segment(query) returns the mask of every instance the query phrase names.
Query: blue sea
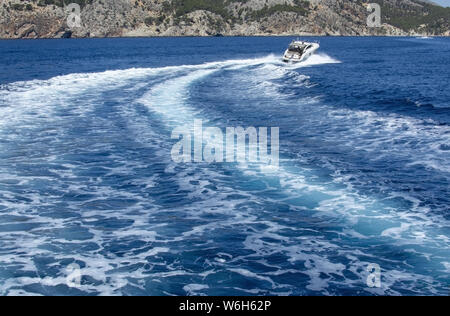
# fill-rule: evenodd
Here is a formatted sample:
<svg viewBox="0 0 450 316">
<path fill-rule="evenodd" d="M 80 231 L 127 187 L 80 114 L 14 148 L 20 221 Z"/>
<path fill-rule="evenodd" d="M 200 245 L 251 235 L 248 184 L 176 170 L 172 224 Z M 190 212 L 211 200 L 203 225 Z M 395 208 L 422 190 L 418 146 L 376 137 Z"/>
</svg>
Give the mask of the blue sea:
<svg viewBox="0 0 450 316">
<path fill-rule="evenodd" d="M 167 38 L 0 41 L 0 295 L 450 295 L 450 38 L 378 37 L 347 37 L 303 38 L 320 42 L 321 49 L 305 63 L 283 64 L 280 57 L 293 38 L 284 37 Z M 173 129 L 193 123 L 195 119 L 214 127 L 279 127 L 280 162 L 278 170 L 259 163 L 177 163 L 171 157 Z"/>
</svg>

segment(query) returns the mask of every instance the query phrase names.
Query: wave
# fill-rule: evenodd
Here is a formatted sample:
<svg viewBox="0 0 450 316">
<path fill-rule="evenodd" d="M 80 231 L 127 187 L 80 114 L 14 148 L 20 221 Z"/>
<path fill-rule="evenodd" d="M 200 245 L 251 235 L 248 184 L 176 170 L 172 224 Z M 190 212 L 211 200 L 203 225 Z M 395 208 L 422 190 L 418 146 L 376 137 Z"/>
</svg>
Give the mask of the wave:
<svg viewBox="0 0 450 316">
<path fill-rule="evenodd" d="M 389 240 L 392 245 L 401 246 L 408 245 L 423 246 L 422 252 L 430 258 L 435 257 L 432 264 L 442 270 L 445 262 L 438 256 L 440 247 L 444 247 L 446 241 L 439 238 L 443 218 L 428 214 L 429 210 L 416 203 L 412 209 L 399 209 L 397 205 L 358 193 L 345 178 L 334 177 L 334 182 L 326 184 L 314 183 L 310 180 L 317 177 L 312 171 L 295 166 L 297 162 L 285 159 L 281 168 L 274 170 L 263 165 L 241 164 L 237 166 L 242 175 L 238 177 L 249 178 L 266 184 L 275 176 L 280 182 L 279 194 L 283 199 L 265 197 L 262 201 L 259 193 L 255 194 L 239 190 L 239 194 L 256 203 L 282 203 L 287 205 L 291 211 L 302 213 L 309 212 L 309 216 L 326 221 L 333 217 L 337 218 L 334 224 L 345 228 L 341 235 L 351 240 L 378 240 L 381 244 Z M 188 90 L 199 81 L 207 81 L 207 77 L 215 73 L 217 69 L 192 72 L 184 76 L 172 79 L 155 87 L 140 101 L 159 114 L 169 127 L 192 122 L 196 118 L 209 119 L 195 106 L 190 104 Z M 265 254 L 288 253 L 292 262 L 299 260 L 308 260 L 317 270 L 310 268 L 311 281 L 307 288 L 312 290 L 325 291 L 328 285 L 319 281 L 316 274 L 325 266 L 337 266 L 333 272 L 341 276 L 345 267 L 329 260 L 328 258 L 304 254 L 300 246 L 280 247 L 279 243 L 273 244 L 262 242 L 265 238 L 284 240 L 279 233 L 280 226 L 268 233 L 264 231 L 256 231 L 250 234 L 246 246 L 255 253 L 260 255 Z M 192 192 L 190 196 L 200 197 L 211 183 L 206 180 L 202 186 L 188 184 L 198 181 L 198 173 L 204 174 L 204 178 L 212 177 L 213 173 L 222 173 L 217 170 L 213 172 L 206 166 L 182 174 L 192 174 L 186 179 L 184 175 L 180 180 L 180 187 L 187 188 Z M 269 63 L 255 69 L 260 77 L 255 77 L 254 71 L 238 73 L 245 77 L 244 81 L 253 80 L 252 85 L 269 77 L 273 80 L 282 78 L 290 71 Z M 342 117 L 349 120 L 355 119 L 367 121 L 374 116 L 369 113 L 341 113 L 337 110 L 329 110 L 327 115 L 337 118 Z M 376 118 L 378 129 L 385 125 L 379 126 L 380 121 L 386 123 L 385 130 L 401 128 L 407 121 L 400 123 L 395 119 L 386 122 L 385 118 Z M 195 228 L 194 235 L 201 235 L 208 229 L 217 229 L 217 222 L 212 227 L 208 226 L 201 229 Z M 213 204 L 219 204 L 224 201 L 227 195 L 215 195 Z M 350 132 L 353 134 L 363 133 L 359 129 L 364 128 L 364 122 L 352 124 L 359 130 Z M 211 207 L 210 199 L 207 205 L 198 204 L 192 209 Z M 327 249 L 338 248 L 339 244 L 328 242 Z M 371 263 L 358 261 L 353 263 L 361 267 Z M 414 279 L 418 282 L 422 277 L 415 274 Z M 394 284 L 396 279 L 388 279 L 389 283 Z M 364 252 L 364 256 L 373 257 L 370 253 Z M 218 226 L 226 226 L 232 223 L 226 222 Z M 255 219 L 251 219 L 248 224 L 255 223 Z M 235 188 L 231 185 L 232 192 L 236 192 Z M 420 241 L 414 236 L 421 235 Z M 403 196 L 408 200 L 411 196 Z"/>
<path fill-rule="evenodd" d="M 296 69 L 306 67 L 322 65 L 329 64 L 337 64 L 342 62 L 338 60 L 323 53 L 318 53 L 320 54 L 315 54 L 313 55 L 303 62 L 302 62 L 295 64 L 289 64 L 291 68 Z"/>
<path fill-rule="evenodd" d="M 130 105 L 120 104 L 120 113 L 136 135 L 146 135 L 136 140 L 145 145 L 157 139 L 160 143 L 149 146 L 146 160 L 133 151 L 131 157 L 118 152 L 106 156 L 115 163 L 110 166 L 98 161 L 107 172 L 104 177 L 96 164 L 95 175 L 84 178 L 66 161 L 63 176 L 52 183 L 51 190 L 69 189 L 62 194 L 74 196 L 75 202 L 69 208 L 74 218 L 58 219 L 45 214 L 27 213 L 30 206 L 42 207 L 42 198 L 37 194 L 27 196 L 30 201 L 16 206 L 18 216 L 33 216 L 35 224 L 51 222 L 46 229 L 54 233 L 53 238 L 43 234 L 37 237 L 31 232 L 16 232 L 14 245 L 24 253 L 15 263 L 25 271 L 40 271 L 38 262 L 29 261 L 30 256 L 51 255 L 51 248 L 61 253 L 50 261 L 56 266 L 64 259 L 83 263 L 83 274 L 101 282 L 83 285 L 80 289 L 88 293 L 116 294 L 131 289 L 156 291 L 158 281 L 170 282 L 172 277 L 184 285 L 177 291 L 164 294 L 196 293 L 209 291 L 204 278 L 225 274 L 250 279 L 256 284 L 253 293 L 300 294 L 299 289 L 316 293 L 331 293 L 333 285 L 359 288 L 361 280 L 357 277 L 370 263 L 378 262 L 390 269 L 383 275 L 387 285 L 381 289 L 367 291 L 376 294 L 399 294 L 406 283 L 411 290 L 429 287 L 430 292 L 441 285 L 437 279 L 425 277 L 426 273 L 408 272 L 407 265 L 392 258 L 380 258 L 376 247 L 404 253 L 408 249 L 419 249 L 414 258 L 427 258 L 426 268 L 438 274 L 449 268 L 441 250 L 448 245 L 440 218 L 429 216 L 427 208 L 407 194 L 402 196 L 412 202 L 412 209 L 398 208 L 396 204 L 359 192 L 351 186 L 350 175 L 336 174 L 328 181 L 296 159 L 283 157 L 282 166 L 276 170 L 256 164 L 222 165 L 178 165 L 171 161 L 167 145 L 159 147 L 168 137 L 156 124 L 162 124 L 166 130 L 201 119 L 207 122 L 219 118 L 192 101 L 195 87 L 213 80 L 220 71 L 231 71 L 254 87 L 256 91 L 266 91 L 266 98 L 287 99 L 280 84 L 288 75 L 296 86 L 305 86 L 310 77 L 297 73 L 299 68 L 340 62 L 326 55 L 314 55 L 305 64 L 285 65 L 274 54 L 261 58 L 222 61 L 202 64 L 110 71 L 104 73 L 67 75 L 44 81 L 23 82 L 2 86 L 1 127 L 26 120 L 32 123 L 37 116 L 48 121 L 57 115 L 51 111 L 63 107 L 69 108 L 82 99 L 89 103 L 79 105 L 79 111 L 93 109 L 103 102 L 102 94 L 115 90 L 133 95 L 127 99 L 122 94 L 111 99 L 133 101 Z M 349 120 L 356 128 L 346 136 L 346 141 L 358 134 L 367 133 L 381 124 L 380 132 L 395 134 L 406 124 L 413 130 L 415 125 L 402 120 L 387 120 L 372 113 L 339 112 L 330 109 L 326 114 L 337 120 Z M 187 251 L 192 251 L 201 271 L 187 270 L 178 260 Z M 296 104 L 318 108 L 322 106 L 320 99 L 300 97 Z M 227 248 L 229 240 L 240 240 L 245 250 L 235 254 Z M 0 286 L 0 293 L 13 293 L 15 284 L 10 279 Z M 34 286 L 42 276 L 21 277 L 21 285 Z M 301 275 L 302 284 L 292 284 L 286 276 Z M 47 284 L 54 286 L 65 283 L 65 278 L 57 277 Z M 14 199 L 11 193 L 2 190 L 5 201 Z M 0 256 L 0 263 L 8 265 L 9 256 Z M 145 117 L 138 106 L 144 106 L 151 116 Z M 44 184 L 44 179 L 35 177 L 37 188 Z M 117 179 L 127 178 L 124 186 L 117 186 Z M 118 130 L 111 138 L 126 137 Z M 76 187 L 79 179 L 87 180 L 84 186 Z M 117 204 L 117 200 L 135 201 L 128 204 Z M 212 253 L 208 255 L 197 255 L 206 249 Z M 20 175 L 18 182 L 31 181 Z M 89 194 L 83 204 L 76 201 Z M 137 280 L 146 280 L 149 284 L 140 284 Z M 55 202 L 47 198 L 45 202 L 49 204 Z M 429 130 L 430 137 L 437 131 Z M 137 155 L 142 161 L 133 161 Z M 11 232 L 1 233 L 2 238 Z"/>
</svg>

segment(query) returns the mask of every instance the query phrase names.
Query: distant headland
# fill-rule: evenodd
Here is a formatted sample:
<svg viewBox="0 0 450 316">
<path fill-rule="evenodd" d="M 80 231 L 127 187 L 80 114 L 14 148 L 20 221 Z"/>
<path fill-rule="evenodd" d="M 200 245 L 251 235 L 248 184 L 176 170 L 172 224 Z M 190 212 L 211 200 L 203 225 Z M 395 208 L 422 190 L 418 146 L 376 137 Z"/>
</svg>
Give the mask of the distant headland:
<svg viewBox="0 0 450 316">
<path fill-rule="evenodd" d="M 4 0 L 0 6 L 0 38 L 6 39 L 35 38 L 60 38 L 175 36 L 268 36 L 275 35 L 364 36 L 376 35 L 397 36 L 419 35 L 428 36 L 450 36 L 450 8 L 446 8 L 425 0 Z M 380 17 L 378 26 L 367 22 L 370 16 L 377 13 L 372 4 L 378 5 Z"/>
</svg>

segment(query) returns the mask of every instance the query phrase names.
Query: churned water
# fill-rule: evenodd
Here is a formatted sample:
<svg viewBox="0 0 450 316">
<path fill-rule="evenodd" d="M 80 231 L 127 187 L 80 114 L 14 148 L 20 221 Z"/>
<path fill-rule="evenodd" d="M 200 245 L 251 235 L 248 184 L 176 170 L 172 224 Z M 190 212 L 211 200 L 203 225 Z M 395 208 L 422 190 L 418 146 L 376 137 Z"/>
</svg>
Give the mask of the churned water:
<svg viewBox="0 0 450 316">
<path fill-rule="evenodd" d="M 275 38 L 185 38 L 0 41 L 0 294 L 223 295 L 360 295 L 449 294 L 450 278 L 450 88 L 450 38 L 322 38 L 319 52 L 302 65 L 285 65 L 279 59 L 291 39 Z M 192 124 L 196 118 L 214 127 L 280 127 L 280 167 L 275 170 L 261 164 L 225 163 L 175 163 L 171 157 L 173 129 Z M 370 287 L 367 281 L 373 265 L 380 266 L 381 287 Z M 79 279 L 68 283 L 67 266 L 79 268 Z"/>
</svg>

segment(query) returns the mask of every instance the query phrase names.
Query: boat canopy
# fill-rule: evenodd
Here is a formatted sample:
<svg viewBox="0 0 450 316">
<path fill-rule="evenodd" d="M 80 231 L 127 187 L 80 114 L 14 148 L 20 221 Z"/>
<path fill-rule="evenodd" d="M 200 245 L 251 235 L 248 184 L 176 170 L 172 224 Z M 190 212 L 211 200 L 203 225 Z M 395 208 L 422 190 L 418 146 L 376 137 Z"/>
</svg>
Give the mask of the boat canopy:
<svg viewBox="0 0 450 316">
<path fill-rule="evenodd" d="M 307 47 L 308 46 L 302 43 L 293 43 L 289 46 L 288 50 L 291 52 L 294 52 L 303 53 L 303 52 Z"/>
</svg>

